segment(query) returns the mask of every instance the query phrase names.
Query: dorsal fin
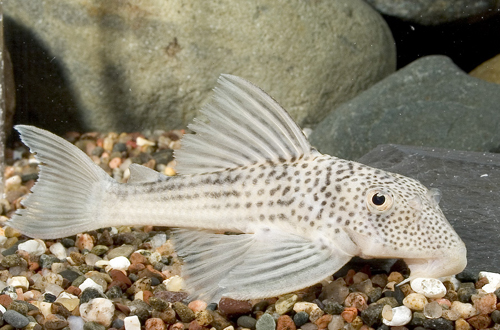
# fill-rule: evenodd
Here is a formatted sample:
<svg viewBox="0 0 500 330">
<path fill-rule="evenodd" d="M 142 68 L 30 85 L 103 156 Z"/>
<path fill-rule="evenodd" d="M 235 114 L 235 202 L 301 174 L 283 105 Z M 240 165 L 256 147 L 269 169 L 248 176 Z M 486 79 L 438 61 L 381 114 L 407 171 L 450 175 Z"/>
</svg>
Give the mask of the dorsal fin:
<svg viewBox="0 0 500 330">
<path fill-rule="evenodd" d="M 129 168 L 130 172 L 130 177 L 127 183 L 142 183 L 162 181 L 166 180 L 168 177 L 159 172 L 142 165 L 136 164 L 130 164 Z"/>
<path fill-rule="evenodd" d="M 197 134 L 186 134 L 182 140 L 182 148 L 175 154 L 180 174 L 191 174 L 213 172 L 260 163 L 292 161 L 311 154 L 311 147 L 301 130 L 286 111 L 273 99 L 260 88 L 241 78 L 230 75 L 224 74 L 219 77 L 218 86 L 214 89 L 215 95 L 201 111 L 207 120 L 195 119 L 189 127 Z"/>
</svg>

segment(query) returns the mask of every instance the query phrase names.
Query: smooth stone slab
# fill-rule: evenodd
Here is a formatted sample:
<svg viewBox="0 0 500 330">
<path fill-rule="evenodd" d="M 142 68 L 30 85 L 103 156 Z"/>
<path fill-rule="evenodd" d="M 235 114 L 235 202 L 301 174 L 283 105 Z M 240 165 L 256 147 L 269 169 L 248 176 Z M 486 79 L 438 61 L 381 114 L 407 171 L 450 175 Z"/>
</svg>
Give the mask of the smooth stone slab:
<svg viewBox="0 0 500 330">
<path fill-rule="evenodd" d="M 461 70 L 446 56 L 428 56 L 415 61 L 373 86 L 350 101 L 333 110 L 322 122 L 318 124 L 310 136 L 311 144 L 324 153 L 347 159 L 357 159 L 380 144 L 396 144 L 440 147 L 450 149 L 478 151 L 492 151 L 500 146 L 500 129 L 498 125 L 500 121 L 500 85 L 486 82 L 472 77 Z"/>
<path fill-rule="evenodd" d="M 437 188 L 441 190 L 442 194 L 440 205 L 448 220 L 465 243 L 468 250 L 468 264 L 466 268 L 476 274 L 480 271 L 500 272 L 500 255 L 499 251 L 500 225 L 500 154 L 448 150 L 435 148 L 425 148 L 395 145 L 381 145 L 362 157 L 358 161 L 367 165 L 408 176 L 420 181 L 429 188 Z"/>
</svg>

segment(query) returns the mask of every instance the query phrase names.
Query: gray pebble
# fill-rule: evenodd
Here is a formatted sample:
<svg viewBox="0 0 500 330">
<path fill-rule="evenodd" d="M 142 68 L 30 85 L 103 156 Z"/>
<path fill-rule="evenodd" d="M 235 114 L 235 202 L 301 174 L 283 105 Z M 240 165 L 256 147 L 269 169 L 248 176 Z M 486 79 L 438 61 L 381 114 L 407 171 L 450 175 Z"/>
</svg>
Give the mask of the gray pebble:
<svg viewBox="0 0 500 330">
<path fill-rule="evenodd" d="M 100 157 L 103 154 L 104 150 L 102 147 L 98 146 L 96 146 L 92 151 L 91 153 L 92 155 Z"/>
<path fill-rule="evenodd" d="M 125 143 L 118 142 L 114 144 L 112 151 L 115 152 L 122 152 L 127 151 L 127 147 Z"/>
<path fill-rule="evenodd" d="M 116 319 L 112 322 L 111 327 L 116 328 L 114 329 L 119 329 L 123 327 L 124 327 L 124 321 L 121 319 L 118 318 Z"/>
<path fill-rule="evenodd" d="M 6 322 L 15 328 L 22 328 L 28 325 L 29 323 L 29 319 L 25 316 L 18 312 L 14 310 L 8 310 L 4 313 L 3 318 L 5 322 Z"/>
<path fill-rule="evenodd" d="M 107 246 L 101 245 L 95 245 L 90 252 L 98 256 L 100 256 L 106 253 L 109 249 Z"/>
<path fill-rule="evenodd" d="M 109 251 L 107 255 L 108 259 L 110 260 L 116 257 L 123 256 L 127 257 L 127 258 L 134 252 L 135 248 L 134 246 L 125 244 L 121 246 L 120 246 Z"/>
<path fill-rule="evenodd" d="M 18 249 L 18 245 L 22 242 L 16 242 L 14 245 L 7 249 L 1 252 L 3 256 L 7 256 L 12 255 L 16 253 Z"/>
<path fill-rule="evenodd" d="M 256 325 L 256 330 L 275 330 L 276 326 L 276 323 L 274 319 L 270 314 L 266 313 L 265 313 L 257 320 Z"/>
<path fill-rule="evenodd" d="M 309 318 L 309 316 L 307 312 L 301 311 L 294 315 L 293 320 L 297 328 L 301 327 L 303 325 L 308 322 Z M 326 305 L 325 308 L 326 309 Z M 324 311 L 326 312 L 326 310 Z"/>
<path fill-rule="evenodd" d="M 304 330 L 318 330 L 318 326 L 316 324 L 309 322 L 307 323 L 303 325 L 302 325 L 301 329 Z"/>
<path fill-rule="evenodd" d="M 66 279 L 70 282 L 72 282 L 76 280 L 81 274 L 73 270 L 69 269 L 66 269 L 62 271 L 58 274 L 60 275 L 65 279 Z"/>
<path fill-rule="evenodd" d="M 12 301 L 8 308 L 10 309 L 8 310 L 13 310 L 25 316 L 27 316 L 27 314 L 29 310 L 28 302 L 23 301 L 19 300 L 15 300 L 13 301 Z"/>
<path fill-rule="evenodd" d="M 323 311 L 328 314 L 335 315 L 340 315 L 344 309 L 344 307 L 339 303 L 335 301 L 328 300 L 324 300 L 323 302 L 324 306 Z M 302 312 L 306 314 L 308 313 Z"/>
<path fill-rule="evenodd" d="M 85 322 L 83 329 L 86 330 L 106 330 L 106 328 L 105 326 L 100 324 L 96 322 L 90 321 L 92 322 Z"/>
<path fill-rule="evenodd" d="M 64 238 L 61 240 L 61 244 L 66 248 L 74 247 L 75 245 L 75 240 L 71 238 Z"/>
<path fill-rule="evenodd" d="M 103 294 L 96 289 L 94 288 L 87 288 L 81 293 L 80 300 L 80 304 L 86 303 L 93 299 L 98 298 L 106 298 Z"/>
<path fill-rule="evenodd" d="M 130 308 L 130 315 L 135 315 L 142 321 L 140 322 L 145 322 L 150 316 L 152 309 L 152 307 L 145 302 L 139 299 L 135 299 L 126 305 Z"/>
<path fill-rule="evenodd" d="M 106 293 L 106 296 L 111 300 L 122 297 L 123 293 L 122 289 L 118 286 L 117 285 L 113 285 Z"/>
<path fill-rule="evenodd" d="M 58 258 L 53 255 L 42 254 L 40 257 L 40 264 L 41 268 L 48 268 L 50 269 L 53 263 L 57 263 L 61 262 Z"/>
<path fill-rule="evenodd" d="M 22 265 L 22 258 L 16 254 L 12 254 L 6 256 L 2 259 L 1 264 L 3 267 L 8 268 Z"/>
<path fill-rule="evenodd" d="M 366 309 L 361 312 L 360 316 L 364 323 L 369 326 L 372 327 L 383 324 L 382 323 L 382 316 L 381 314 L 384 307 L 384 305 L 380 304 L 371 304 Z"/>
<path fill-rule="evenodd" d="M 468 283 L 463 283 L 459 286 L 462 286 L 457 290 L 458 300 L 463 303 L 470 303 L 472 295 L 476 294 L 478 292 L 477 291 L 474 286 L 474 283 L 472 283 L 466 282 Z M 471 285 L 466 285 L 466 284 L 470 284 Z"/>
<path fill-rule="evenodd" d="M 426 319 L 423 323 L 423 327 L 427 329 L 436 330 L 454 330 L 454 325 L 452 321 L 444 319 L 445 318 L 438 318 L 436 319 Z"/>
<path fill-rule="evenodd" d="M 243 315 L 245 316 L 240 316 L 237 320 L 237 325 L 240 327 L 244 328 L 255 329 L 257 320 L 254 318 L 249 316 Z"/>
<path fill-rule="evenodd" d="M 493 322 L 498 323 L 496 324 L 500 323 L 500 310 L 496 310 L 492 312 L 490 316 Z"/>
</svg>

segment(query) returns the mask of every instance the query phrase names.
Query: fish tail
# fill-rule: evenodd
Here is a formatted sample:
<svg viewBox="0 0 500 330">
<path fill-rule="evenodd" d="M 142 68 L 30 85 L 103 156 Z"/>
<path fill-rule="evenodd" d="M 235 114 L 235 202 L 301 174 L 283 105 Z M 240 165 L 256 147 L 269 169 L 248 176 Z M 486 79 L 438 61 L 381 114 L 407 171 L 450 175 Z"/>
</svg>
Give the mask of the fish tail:
<svg viewBox="0 0 500 330">
<path fill-rule="evenodd" d="M 98 217 L 100 200 L 106 188 L 117 183 L 107 173 L 98 166 L 83 152 L 78 148 L 64 139 L 45 130 L 25 125 L 18 125 L 14 128 L 20 133 L 21 139 L 30 149 L 40 163 L 39 179 L 32 189 L 32 193 L 21 202 L 26 208 L 17 210 L 15 214 L 7 224 L 28 236 L 46 239 L 63 237 L 106 226 Z"/>
</svg>

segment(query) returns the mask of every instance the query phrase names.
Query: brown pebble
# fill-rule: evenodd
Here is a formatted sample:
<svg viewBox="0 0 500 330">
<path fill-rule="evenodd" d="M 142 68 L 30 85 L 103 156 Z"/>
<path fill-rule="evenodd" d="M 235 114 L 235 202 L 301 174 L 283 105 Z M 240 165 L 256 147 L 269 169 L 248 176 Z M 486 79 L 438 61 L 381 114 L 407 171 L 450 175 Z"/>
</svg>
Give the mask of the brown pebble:
<svg viewBox="0 0 500 330">
<path fill-rule="evenodd" d="M 134 274 L 138 273 L 146 268 L 146 266 L 144 264 L 140 263 L 133 263 L 129 266 L 128 270 L 130 273 L 134 273 Z"/>
<path fill-rule="evenodd" d="M 184 323 L 189 323 L 195 319 L 195 315 L 192 310 L 187 307 L 187 306 L 180 302 L 173 302 L 172 307 L 181 321 Z"/>
<path fill-rule="evenodd" d="M 352 323 L 358 314 L 357 312 L 357 308 L 353 307 L 346 307 L 342 313 L 341 314 L 341 315 L 347 323 Z"/>
<path fill-rule="evenodd" d="M 252 310 L 252 304 L 248 301 L 244 301 L 236 300 L 229 298 L 221 298 L 219 305 L 219 311 L 223 314 L 227 316 L 241 315 L 250 313 Z"/>
<path fill-rule="evenodd" d="M 213 319 L 213 320 L 211 324 L 209 324 L 217 330 L 222 330 L 230 326 L 231 324 L 230 322 L 219 313 L 219 311 L 215 311 L 211 312 Z"/>
<path fill-rule="evenodd" d="M 147 258 L 143 255 L 137 252 L 135 252 L 130 255 L 129 259 L 132 264 L 138 263 L 145 264 L 143 265 L 149 264 L 149 262 Z"/>
<path fill-rule="evenodd" d="M 143 293 L 143 301 L 147 303 L 149 303 L 149 299 L 154 296 L 152 292 L 148 290 L 144 290 Z"/>
<path fill-rule="evenodd" d="M 10 307 L 9 306 L 12 302 L 13 301 L 11 297 L 5 294 L 1 294 L 3 295 L 0 295 L 0 304 L 6 308 Z"/>
<path fill-rule="evenodd" d="M 159 318 L 150 318 L 145 322 L 145 326 L 146 330 L 165 330 L 166 328 L 166 326 L 163 320 Z"/>
<path fill-rule="evenodd" d="M 81 265 L 85 264 L 85 256 L 77 252 L 71 252 L 70 255 L 70 257 L 76 265 Z"/>
<path fill-rule="evenodd" d="M 164 323 L 169 324 L 173 324 L 177 321 L 175 311 L 171 308 L 167 308 L 167 309 L 162 311 L 154 310 L 152 312 L 152 317 L 161 319 Z"/>
<path fill-rule="evenodd" d="M 481 278 L 475 283 L 475 288 L 478 289 L 482 288 L 485 285 L 489 283 L 489 280 L 485 277 Z"/>
<path fill-rule="evenodd" d="M 201 311 L 196 313 L 196 320 L 199 324 L 203 326 L 207 326 L 213 322 L 215 320 L 210 312 L 211 311 L 204 310 Z"/>
<path fill-rule="evenodd" d="M 344 276 L 344 280 L 348 286 L 353 284 L 354 283 L 353 278 L 356 273 L 356 271 L 352 269 L 349 269 L 345 277 Z"/>
<path fill-rule="evenodd" d="M 366 294 L 359 292 L 351 292 L 346 298 L 344 302 L 346 307 L 354 307 L 361 311 L 362 311 L 368 308 L 368 303 L 367 305 L 368 297 Z"/>
<path fill-rule="evenodd" d="M 466 321 L 476 329 L 484 329 L 488 328 L 491 323 L 491 318 L 487 315 L 482 314 L 470 318 Z"/>
<path fill-rule="evenodd" d="M 56 314 L 50 314 L 46 316 L 44 325 L 43 325 L 45 329 L 50 330 L 58 330 L 68 326 L 68 323 L 64 317 L 60 315 Z"/>
<path fill-rule="evenodd" d="M 193 321 L 189 323 L 188 329 L 191 330 L 201 330 L 204 328 L 195 320 L 193 320 Z"/>
<path fill-rule="evenodd" d="M 176 302 L 182 301 L 188 297 L 188 293 L 184 292 L 161 291 L 159 291 L 154 293 L 154 295 L 159 298 L 171 303 Z"/>
<path fill-rule="evenodd" d="M 61 304 L 57 302 L 51 304 L 51 313 L 54 314 L 58 314 L 64 317 L 65 318 L 69 317 L 71 314 L 71 313 L 66 307 Z"/>
<path fill-rule="evenodd" d="M 455 321 L 455 330 L 471 330 L 472 328 L 470 324 L 465 320 L 461 318 Z"/>
<path fill-rule="evenodd" d="M 116 302 L 115 303 L 115 307 L 126 315 L 128 316 L 130 313 L 130 308 L 127 306 L 123 304 Z"/>
<path fill-rule="evenodd" d="M 281 315 L 278 319 L 277 321 L 276 330 L 296 330 L 296 328 L 295 324 L 290 316 L 286 315 Z"/>
<path fill-rule="evenodd" d="M 112 281 L 108 286 L 108 291 L 111 287 L 115 286 L 119 286 L 122 290 L 125 290 L 131 286 L 132 284 L 131 280 L 122 272 L 122 271 L 114 269 L 109 272 L 110 278 L 111 276 Z"/>
<path fill-rule="evenodd" d="M 403 281 L 404 279 L 403 275 L 401 273 L 397 272 L 391 272 L 388 277 L 388 282 L 394 282 L 399 283 Z"/>
<path fill-rule="evenodd" d="M 194 300 L 189 303 L 188 306 L 194 313 L 200 312 L 206 309 L 207 305 L 207 303 L 201 300 Z"/>
<path fill-rule="evenodd" d="M 489 314 L 495 310 L 496 308 L 497 301 L 497 297 L 494 293 L 490 293 L 483 296 L 479 297 L 472 296 L 472 299 L 474 307 L 475 307 L 479 314 Z"/>
<path fill-rule="evenodd" d="M 158 271 L 159 270 L 154 269 L 152 265 L 146 265 L 146 268 L 140 271 L 138 274 L 139 277 L 145 277 L 150 278 L 154 277 L 161 281 L 165 280 L 166 279 L 165 275 Z"/>
<path fill-rule="evenodd" d="M 332 321 L 332 315 L 328 314 L 322 315 L 319 319 L 314 322 L 318 327 L 319 330 L 327 329 L 328 328 L 328 324 Z"/>
<path fill-rule="evenodd" d="M 76 296 L 79 296 L 81 292 L 81 289 L 75 286 L 69 286 L 65 291 Z"/>
</svg>

